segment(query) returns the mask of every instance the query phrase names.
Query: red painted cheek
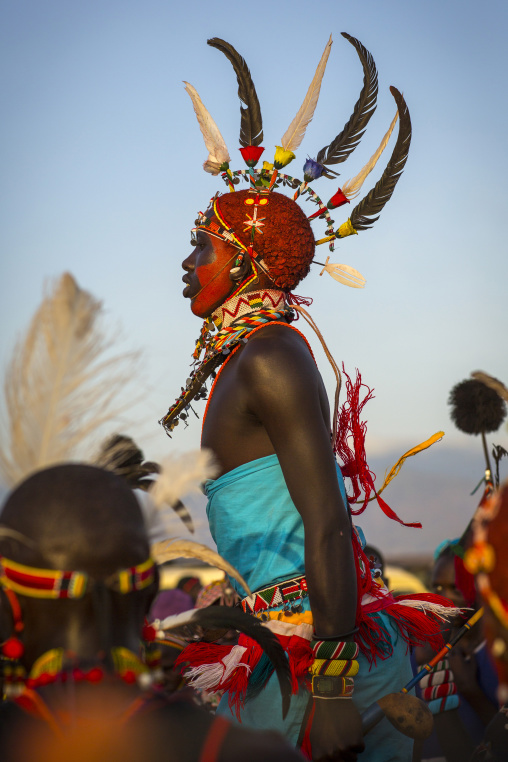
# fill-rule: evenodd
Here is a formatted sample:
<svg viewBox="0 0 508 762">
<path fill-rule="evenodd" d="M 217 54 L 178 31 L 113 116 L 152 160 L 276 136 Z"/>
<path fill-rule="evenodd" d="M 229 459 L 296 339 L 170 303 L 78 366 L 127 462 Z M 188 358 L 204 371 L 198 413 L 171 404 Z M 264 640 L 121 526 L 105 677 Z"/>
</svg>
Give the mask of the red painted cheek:
<svg viewBox="0 0 508 762">
<path fill-rule="evenodd" d="M 226 266 L 222 271 L 217 274 L 218 261 L 209 264 L 198 266 L 195 271 L 201 288 L 200 293 L 192 300 L 192 310 L 194 314 L 199 315 L 204 314 L 217 305 L 221 304 L 231 291 L 232 285 L 229 275 L 229 267 Z"/>
</svg>

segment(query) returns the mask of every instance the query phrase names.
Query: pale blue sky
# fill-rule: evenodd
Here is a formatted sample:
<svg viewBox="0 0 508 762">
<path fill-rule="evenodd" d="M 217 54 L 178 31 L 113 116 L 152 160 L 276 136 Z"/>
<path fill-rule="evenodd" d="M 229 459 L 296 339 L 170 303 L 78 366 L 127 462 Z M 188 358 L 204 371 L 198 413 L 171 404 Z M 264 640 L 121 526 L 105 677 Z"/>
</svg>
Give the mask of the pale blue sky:
<svg viewBox="0 0 508 762">
<path fill-rule="evenodd" d="M 263 109 L 267 160 L 299 107 L 330 32 L 335 38 L 316 115 L 289 171 L 298 176 L 307 153 L 313 155 L 336 135 L 349 117 L 361 87 L 362 71 L 354 50 L 339 34 L 343 30 L 359 38 L 374 56 L 380 74 L 378 108 L 359 149 L 340 167 L 342 180 L 354 176 L 374 151 L 394 114 L 394 103 L 387 86 L 396 85 L 405 95 L 413 120 L 413 144 L 404 174 L 375 228 L 338 244 L 334 260 L 355 266 L 368 280 L 364 291 L 344 288 L 315 270 L 297 291 L 315 298 L 312 312 L 336 358 L 352 372 L 357 366 L 377 397 L 368 405 L 369 443 L 377 459 L 389 467 L 397 454 L 442 428 L 447 432 L 434 468 L 448 473 L 447 459 L 461 449 L 477 454 L 479 476 L 482 468 L 480 445 L 452 428 L 446 402 L 450 387 L 479 367 L 508 383 L 506 284 L 508 271 L 505 240 L 508 112 L 506 102 L 506 37 L 508 17 L 506 2 L 369 0 L 363 2 L 276 0 L 177 3 L 159 0 L 4 0 L 0 6 L 0 235 L 1 269 L 0 294 L 1 368 L 40 300 L 44 281 L 69 269 L 82 286 L 104 301 L 110 324 L 123 327 L 124 347 L 144 349 L 139 385 L 143 398 L 127 427 L 153 459 L 172 449 L 198 445 L 199 422 L 169 441 L 157 424 L 185 379 L 199 323 L 181 296 L 180 263 L 189 250 L 189 232 L 196 214 L 223 182 L 205 174 L 200 167 L 207 155 L 182 79 L 193 83 L 216 120 L 234 157 L 238 144 L 239 111 L 233 70 L 220 53 L 206 46 L 206 38 L 220 35 L 240 49 L 251 69 Z M 457 486 L 459 502 L 478 480 L 467 469 Z M 334 184 L 322 178 L 315 190 L 332 196 Z M 333 379 L 318 348 L 317 355 L 330 391 Z M 407 463 L 408 479 L 425 465 Z M 505 427 L 494 440 L 508 446 Z M 439 508 L 439 489 L 426 498 Z M 338 209 L 333 217 L 340 223 L 348 214 Z M 322 235 L 322 223 L 316 222 L 316 236 Z"/>
</svg>

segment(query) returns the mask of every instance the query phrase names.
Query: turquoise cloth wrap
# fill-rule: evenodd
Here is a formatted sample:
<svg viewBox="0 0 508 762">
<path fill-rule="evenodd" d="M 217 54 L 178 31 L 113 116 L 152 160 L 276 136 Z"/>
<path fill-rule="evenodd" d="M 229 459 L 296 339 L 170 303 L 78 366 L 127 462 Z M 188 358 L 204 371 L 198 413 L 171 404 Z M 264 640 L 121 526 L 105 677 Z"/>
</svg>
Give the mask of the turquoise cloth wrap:
<svg viewBox="0 0 508 762">
<path fill-rule="evenodd" d="M 304 533 L 303 522 L 290 496 L 276 454 L 250 462 L 232 470 L 216 480 L 208 480 L 205 484 L 205 492 L 208 497 L 207 512 L 211 532 L 219 553 L 238 569 L 251 589 L 255 591 L 276 582 L 286 580 L 304 574 Z M 337 464 L 339 486 L 345 505 L 347 501 L 342 474 Z M 232 580 L 232 584 L 240 595 L 244 598 L 245 592 L 236 581 Z"/>
<path fill-rule="evenodd" d="M 205 490 L 208 497 L 207 513 L 211 532 L 220 554 L 240 571 L 253 591 L 305 573 L 304 556 L 304 533 L 303 522 L 290 496 L 276 455 L 271 455 L 240 466 L 217 479 L 206 481 Z M 393 655 L 371 667 L 364 655 L 359 655 L 360 671 L 355 680 L 354 701 L 360 712 L 383 695 L 401 688 L 411 679 L 412 674 L 406 645 L 387 615 L 380 613 L 375 615 L 392 635 Z M 290 709 L 286 719 L 282 719 L 280 691 L 276 677 L 272 675 L 262 692 L 247 702 L 241 713 L 242 724 L 250 728 L 278 730 L 296 745 L 309 695 L 304 689 L 292 697 Z M 402 735 L 385 719 L 365 737 L 366 749 L 360 758 L 365 762 L 411 762 L 413 741 Z M 218 713 L 236 722 L 236 716 L 230 711 L 226 694 L 220 702 Z M 339 487 L 345 503 L 347 502 L 342 473 L 337 465 Z M 233 579 L 234 586 L 242 597 L 246 594 Z M 309 602 L 307 598 L 302 601 L 304 610 L 309 610 Z"/>
</svg>

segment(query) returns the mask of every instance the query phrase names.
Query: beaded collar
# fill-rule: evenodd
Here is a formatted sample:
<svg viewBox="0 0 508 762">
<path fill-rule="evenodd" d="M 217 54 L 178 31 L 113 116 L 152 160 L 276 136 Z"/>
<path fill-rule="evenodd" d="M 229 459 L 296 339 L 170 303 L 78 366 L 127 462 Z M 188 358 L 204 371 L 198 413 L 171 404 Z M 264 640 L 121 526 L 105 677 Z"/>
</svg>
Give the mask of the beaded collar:
<svg viewBox="0 0 508 762">
<path fill-rule="evenodd" d="M 99 663 L 86 665 L 79 661 L 76 656 L 62 648 L 54 648 L 41 655 L 34 663 L 28 675 L 20 664 L 6 662 L 3 672 L 5 694 L 7 698 L 14 698 L 21 695 L 27 689 L 36 689 L 53 683 L 84 682 L 95 684 L 102 682 L 107 673 L 104 667 Z M 127 684 L 138 683 L 142 688 L 146 688 L 152 681 L 149 667 L 145 664 L 132 652 L 128 649 L 123 647 L 113 647 L 110 652 L 115 675 Z"/>
<path fill-rule="evenodd" d="M 266 308 L 279 309 L 284 308 L 285 304 L 284 294 L 281 290 L 271 289 L 267 289 L 231 297 L 212 314 L 212 320 L 218 331 L 229 327 L 237 318 L 242 317 L 257 310 Z"/>
<path fill-rule="evenodd" d="M 180 395 L 164 417 L 159 420 L 169 437 L 181 419 L 185 422 L 191 409 L 198 418 L 190 403 L 193 399 L 204 399 L 208 396 L 205 384 L 208 378 L 215 378 L 216 371 L 233 349 L 241 342 L 247 342 L 246 336 L 255 328 L 272 321 L 286 320 L 290 323 L 294 317 L 294 312 L 286 303 L 284 292 L 274 289 L 261 289 L 255 292 L 241 293 L 249 282 L 240 287 L 235 293 L 208 318 L 204 322 L 193 355 L 192 371 Z"/>
</svg>

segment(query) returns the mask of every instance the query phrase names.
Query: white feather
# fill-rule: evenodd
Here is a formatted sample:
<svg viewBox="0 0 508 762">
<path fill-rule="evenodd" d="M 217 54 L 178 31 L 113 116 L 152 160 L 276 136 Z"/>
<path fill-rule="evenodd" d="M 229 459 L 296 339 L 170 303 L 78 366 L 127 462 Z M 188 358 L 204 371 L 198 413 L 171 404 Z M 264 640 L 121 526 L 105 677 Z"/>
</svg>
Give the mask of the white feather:
<svg viewBox="0 0 508 762">
<path fill-rule="evenodd" d="M 350 199 L 354 198 L 358 195 L 365 180 L 370 173 L 375 168 L 377 162 L 384 150 L 387 144 L 395 126 L 398 118 L 398 110 L 393 119 L 387 132 L 383 138 L 380 145 L 377 150 L 372 156 L 360 172 L 352 179 L 345 182 L 342 187 L 342 191 L 347 198 Z"/>
<path fill-rule="evenodd" d="M 0 452 L 0 473 L 10 488 L 36 470 L 73 459 L 86 459 L 92 447 L 91 435 L 95 434 L 121 410 L 115 403 L 134 373 L 136 354 L 110 355 L 114 340 L 106 337 L 101 329 L 102 304 L 86 291 L 80 289 L 71 274 L 65 273 L 53 287 L 35 314 L 24 339 L 16 346 L 7 373 L 4 387 L 8 420 L 1 437 Z"/>
<path fill-rule="evenodd" d="M 294 151 L 299 147 L 303 139 L 308 125 L 313 117 L 318 100 L 322 81 L 326 67 L 332 44 L 332 38 L 331 35 L 326 45 L 312 81 L 302 104 L 299 110 L 281 140 L 281 145 L 284 150 Z"/>
<path fill-rule="evenodd" d="M 231 577 L 238 581 L 246 591 L 248 595 L 252 594 L 246 582 L 236 569 L 216 552 L 212 550 L 205 545 L 189 540 L 174 539 L 153 544 L 151 548 L 151 555 L 158 565 L 177 558 L 196 558 L 203 561 L 224 571 Z"/>
<path fill-rule="evenodd" d="M 321 277 L 325 271 L 326 272 L 337 281 L 347 286 L 355 288 L 363 288 L 366 281 L 364 277 L 355 269 L 344 264 L 330 263 L 329 262 L 330 257 L 328 255 L 325 265 L 320 273 Z"/>
<path fill-rule="evenodd" d="M 171 456 L 161 462 L 161 472 L 150 489 L 150 494 L 156 506 L 165 504 L 173 505 L 186 495 L 200 491 L 203 483 L 217 475 L 218 467 L 211 450 L 201 449 Z"/>
<path fill-rule="evenodd" d="M 215 175 L 219 173 L 221 164 L 230 162 L 230 158 L 228 150 L 224 140 L 215 122 L 202 102 L 198 93 L 192 85 L 184 81 L 186 91 L 189 95 L 192 101 L 193 105 L 209 156 L 203 166 L 206 171 Z"/>
</svg>

